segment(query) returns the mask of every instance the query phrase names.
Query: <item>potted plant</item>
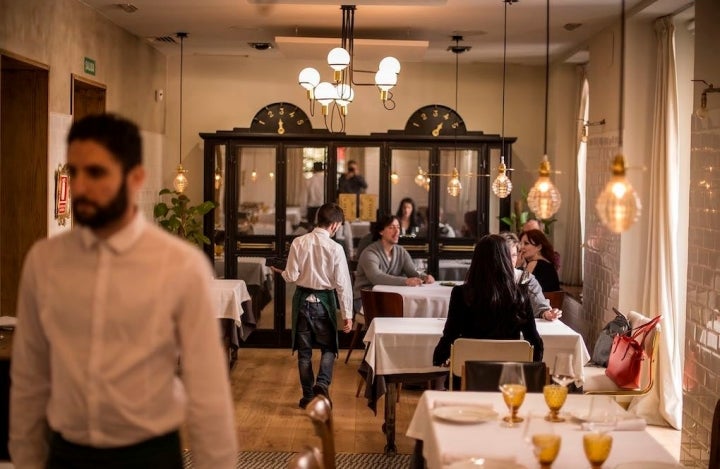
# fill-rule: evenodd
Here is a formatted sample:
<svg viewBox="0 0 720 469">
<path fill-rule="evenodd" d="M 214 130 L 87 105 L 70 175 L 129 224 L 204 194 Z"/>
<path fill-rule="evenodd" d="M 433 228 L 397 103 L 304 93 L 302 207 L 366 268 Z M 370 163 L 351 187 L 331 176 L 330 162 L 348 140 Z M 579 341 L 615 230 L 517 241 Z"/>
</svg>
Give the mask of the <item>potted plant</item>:
<svg viewBox="0 0 720 469">
<path fill-rule="evenodd" d="M 526 190 L 521 190 L 521 199 L 513 201 L 513 210 L 511 213 L 510 217 L 501 217 L 500 220 L 511 228 L 516 234 L 521 234 L 523 225 L 535 214 L 525 209 L 528 194 Z M 549 236 L 551 235 L 551 225 L 558 220 L 554 217 L 546 219 L 539 219 L 542 223 L 544 233 Z"/>
<path fill-rule="evenodd" d="M 165 188 L 158 192 L 160 196 L 171 194 L 170 204 L 161 201 L 156 204 L 153 211 L 154 217 L 165 230 L 184 238 L 202 248 L 204 244 L 210 244 L 211 240 L 203 233 L 202 217 L 213 209 L 216 205 L 210 201 L 205 201 L 198 205 L 191 205 L 190 200 L 185 194 Z"/>
</svg>

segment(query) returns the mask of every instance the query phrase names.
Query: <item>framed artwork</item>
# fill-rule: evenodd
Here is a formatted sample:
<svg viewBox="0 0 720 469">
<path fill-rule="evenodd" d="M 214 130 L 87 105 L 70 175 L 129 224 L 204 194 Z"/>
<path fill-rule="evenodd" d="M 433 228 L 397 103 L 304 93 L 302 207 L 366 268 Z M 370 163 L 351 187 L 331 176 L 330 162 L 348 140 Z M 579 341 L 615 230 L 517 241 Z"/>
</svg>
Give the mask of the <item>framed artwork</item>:
<svg viewBox="0 0 720 469">
<path fill-rule="evenodd" d="M 71 217 L 70 205 L 71 203 L 69 188 L 69 176 L 67 168 L 67 165 L 61 164 L 55 172 L 55 218 L 59 226 L 64 226 Z"/>
</svg>

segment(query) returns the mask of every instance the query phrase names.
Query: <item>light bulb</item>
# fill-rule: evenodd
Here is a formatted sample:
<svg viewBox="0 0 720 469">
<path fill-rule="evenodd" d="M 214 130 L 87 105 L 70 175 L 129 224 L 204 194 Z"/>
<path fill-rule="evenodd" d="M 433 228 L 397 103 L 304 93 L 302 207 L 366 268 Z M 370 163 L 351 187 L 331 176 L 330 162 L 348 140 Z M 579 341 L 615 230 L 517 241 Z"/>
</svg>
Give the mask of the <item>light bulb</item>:
<svg viewBox="0 0 720 469">
<path fill-rule="evenodd" d="M 324 115 L 328 115 L 328 108 L 329 104 L 333 102 L 337 97 L 337 91 L 335 87 L 331 83 L 327 82 L 321 82 L 315 89 L 315 98 L 322 106 Z"/>
<path fill-rule="evenodd" d="M 336 102 L 341 108 L 343 115 L 348 115 L 348 106 L 354 99 L 354 91 L 350 85 L 344 84 L 339 84 L 336 88 L 337 97 L 335 100 Z"/>
<path fill-rule="evenodd" d="M 348 51 L 341 47 L 338 47 L 333 49 L 328 53 L 327 60 L 328 65 L 335 71 L 342 71 L 349 65 L 350 61 L 350 55 Z"/>
<path fill-rule="evenodd" d="M 315 68 L 309 67 L 304 69 L 299 73 L 298 82 L 303 88 L 307 90 L 308 99 L 312 101 L 314 98 L 314 90 L 320 82 L 320 74 Z"/>
<path fill-rule="evenodd" d="M 429 192 L 430 186 L 430 178 L 428 177 L 426 177 L 425 181 L 422 186 L 425 190 Z"/>
<path fill-rule="evenodd" d="M 596 202 L 596 209 L 601 222 L 611 231 L 617 233 L 623 232 L 630 228 L 640 216 L 642 208 L 641 203 L 637 194 L 625 177 L 625 170 L 624 157 L 621 155 L 617 155 L 612 166 L 612 177 L 599 196 Z"/>
<path fill-rule="evenodd" d="M 388 70 L 396 74 L 400 74 L 401 67 L 400 62 L 395 57 L 389 56 L 382 59 L 379 64 L 378 70 Z"/>
<path fill-rule="evenodd" d="M 695 115 L 700 119 L 706 119 L 708 114 L 708 111 L 706 107 L 701 107 L 696 108 Z"/>
<path fill-rule="evenodd" d="M 454 168 L 452 174 L 451 178 L 448 183 L 447 188 L 448 194 L 453 197 L 458 197 L 462 189 L 462 185 L 459 179 L 459 174 L 457 168 Z"/>
<path fill-rule="evenodd" d="M 173 181 L 173 186 L 177 192 L 183 193 L 188 186 L 189 182 L 186 176 L 187 171 L 183 167 L 180 163 L 177 168 L 177 173 Z"/>
<path fill-rule="evenodd" d="M 399 177 L 398 173 L 394 170 L 393 170 L 390 177 L 392 184 L 398 184 L 399 182 Z"/>
<path fill-rule="evenodd" d="M 219 167 L 217 167 L 214 174 L 214 185 L 216 190 L 220 189 L 222 182 L 222 175 L 221 171 Z"/>
<path fill-rule="evenodd" d="M 250 176 L 251 181 L 254 182 L 257 180 L 257 171 L 254 169 L 253 169 Z"/>
<path fill-rule="evenodd" d="M 527 203 L 530 209 L 541 219 L 549 219 L 558 211 L 561 205 L 561 197 L 560 193 L 550 179 L 550 165 L 546 154 L 540 166 L 538 179 L 529 192 L 527 198 Z"/>
<path fill-rule="evenodd" d="M 422 187 L 425 182 L 425 177 L 423 169 L 419 165 L 418 170 L 418 171 L 414 179 L 414 180 L 417 185 Z"/>
<path fill-rule="evenodd" d="M 269 177 L 272 181 L 273 179 L 274 181 L 275 173 L 271 171 L 270 173 L 269 171 Z"/>
<path fill-rule="evenodd" d="M 498 167 L 498 175 L 492 184 L 492 190 L 495 195 L 500 198 L 505 198 L 511 193 L 512 189 L 512 184 L 511 180 L 507 177 L 506 172 L 507 168 L 504 162 L 504 157 L 501 156 L 501 161 Z"/>
</svg>

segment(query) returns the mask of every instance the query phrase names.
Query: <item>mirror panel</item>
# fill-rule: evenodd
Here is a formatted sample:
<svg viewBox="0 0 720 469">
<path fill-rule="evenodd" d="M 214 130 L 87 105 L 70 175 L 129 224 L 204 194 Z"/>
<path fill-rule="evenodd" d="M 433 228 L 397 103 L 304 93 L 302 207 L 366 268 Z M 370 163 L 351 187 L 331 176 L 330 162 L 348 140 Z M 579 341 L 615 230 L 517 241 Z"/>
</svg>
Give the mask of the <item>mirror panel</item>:
<svg viewBox="0 0 720 469">
<path fill-rule="evenodd" d="M 263 235 L 276 235 L 275 218 L 275 175 L 276 151 L 275 147 L 258 147 L 244 146 L 238 148 L 238 199 L 237 203 L 238 211 L 238 236 Z"/>
<path fill-rule="evenodd" d="M 477 202 L 478 178 L 483 176 L 479 176 L 478 161 L 478 151 L 474 149 L 440 149 L 440 173 L 444 175 L 439 178 L 440 189 L 439 210 L 439 219 L 438 230 L 441 238 L 476 238 Z M 462 188 L 458 196 L 453 196 L 448 193 L 447 186 L 454 168 L 457 168 Z"/>
<path fill-rule="evenodd" d="M 397 183 L 390 186 L 390 210 L 392 214 L 398 215 L 401 220 L 401 238 L 425 237 L 427 228 L 427 212 L 429 204 L 429 196 L 430 180 L 425 176 L 421 177 L 420 172 L 428 173 L 430 158 L 430 149 L 400 149 L 396 148 L 391 150 L 391 173 L 398 174 Z"/>
<path fill-rule="evenodd" d="M 287 234 L 300 235 L 309 232 L 311 227 L 314 223 L 316 210 L 327 200 L 325 187 L 326 169 L 328 152 L 327 147 L 287 147 L 286 152 L 287 161 L 286 204 L 286 218 L 290 226 Z"/>
</svg>

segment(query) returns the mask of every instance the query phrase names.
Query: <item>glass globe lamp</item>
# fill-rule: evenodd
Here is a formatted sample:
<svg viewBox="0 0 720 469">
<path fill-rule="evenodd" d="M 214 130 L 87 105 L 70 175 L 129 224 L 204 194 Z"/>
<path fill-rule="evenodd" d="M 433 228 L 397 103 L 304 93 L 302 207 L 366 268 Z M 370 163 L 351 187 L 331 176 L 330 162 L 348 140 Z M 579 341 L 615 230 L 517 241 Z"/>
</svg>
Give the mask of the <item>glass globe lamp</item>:
<svg viewBox="0 0 720 469">
<path fill-rule="evenodd" d="M 350 63 L 350 55 L 348 51 L 340 47 L 338 47 L 333 49 L 328 53 L 327 60 L 328 65 L 334 70 L 334 79 L 335 83 L 339 83 L 342 78 L 341 72 L 346 68 L 347 68 Z"/>
<path fill-rule="evenodd" d="M 314 94 L 313 90 L 320 82 L 320 74 L 315 68 L 309 67 L 303 69 L 299 74 L 298 81 L 300 85 L 307 90 L 308 98 L 310 100 L 314 99 Z"/>
<path fill-rule="evenodd" d="M 452 174 L 451 178 L 448 182 L 447 189 L 449 195 L 453 197 L 458 197 L 462 189 L 462 185 L 459 179 L 459 174 L 457 168 L 454 168 Z"/>
<path fill-rule="evenodd" d="M 501 161 L 498 167 L 498 174 L 496 178 L 493 182 L 491 187 L 493 192 L 497 197 L 501 198 L 505 198 L 511 193 L 512 189 L 512 182 L 508 177 L 506 173 L 507 169 L 504 161 L 504 157 L 501 156 Z"/>
<path fill-rule="evenodd" d="M 173 181 L 173 186 L 177 192 L 183 193 L 188 186 L 189 182 L 186 176 L 187 171 L 183 167 L 180 163 L 177 168 L 177 173 Z"/>
<path fill-rule="evenodd" d="M 550 164 L 546 154 L 540 164 L 539 177 L 529 192 L 527 198 L 527 202 L 530 209 L 541 219 L 549 219 L 558 211 L 561 205 L 561 196 L 559 191 L 550 179 Z"/>
<path fill-rule="evenodd" d="M 414 179 L 414 180 L 417 185 L 422 187 L 425 183 L 426 179 L 426 177 L 422 168 L 422 167 L 418 166 L 418 171 Z"/>
<path fill-rule="evenodd" d="M 378 69 L 381 70 L 388 70 L 395 74 L 399 74 L 401 69 L 400 62 L 395 57 L 389 56 L 384 58 L 380 61 Z"/>
<path fill-rule="evenodd" d="M 399 177 L 398 173 L 394 170 L 393 170 L 390 176 L 391 181 L 394 185 L 399 183 Z"/>
<path fill-rule="evenodd" d="M 596 209 L 601 222 L 611 231 L 615 233 L 621 233 L 629 229 L 637 220 L 640 216 L 642 208 L 640 200 L 637 194 L 625 177 L 625 170 L 624 157 L 620 154 L 615 157 L 612 167 L 612 177 L 599 196 L 596 202 Z"/>
</svg>

